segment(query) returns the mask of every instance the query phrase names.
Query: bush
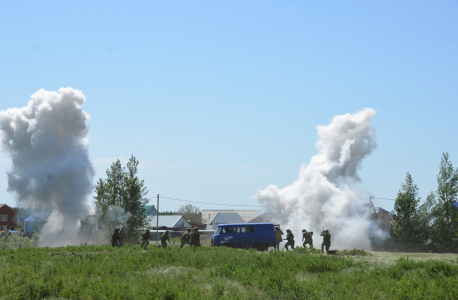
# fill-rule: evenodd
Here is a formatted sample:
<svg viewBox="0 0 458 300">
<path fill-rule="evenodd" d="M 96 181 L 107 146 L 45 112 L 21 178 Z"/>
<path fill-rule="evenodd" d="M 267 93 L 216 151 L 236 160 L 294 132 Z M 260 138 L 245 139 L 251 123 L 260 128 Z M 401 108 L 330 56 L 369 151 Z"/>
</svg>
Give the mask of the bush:
<svg viewBox="0 0 458 300">
<path fill-rule="evenodd" d="M 31 248 L 35 247 L 31 240 L 27 237 L 23 236 L 23 232 L 20 232 L 16 233 L 3 233 L 0 237 L 0 249 L 12 249 L 27 248 Z"/>
</svg>

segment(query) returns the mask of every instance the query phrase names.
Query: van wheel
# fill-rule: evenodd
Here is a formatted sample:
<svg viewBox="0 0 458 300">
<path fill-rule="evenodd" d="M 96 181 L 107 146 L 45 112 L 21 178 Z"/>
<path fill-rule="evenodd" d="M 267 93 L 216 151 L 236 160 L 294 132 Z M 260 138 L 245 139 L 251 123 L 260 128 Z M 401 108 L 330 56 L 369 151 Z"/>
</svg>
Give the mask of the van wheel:
<svg viewBox="0 0 458 300">
<path fill-rule="evenodd" d="M 268 250 L 268 245 L 264 243 L 260 243 L 262 244 L 258 244 L 257 247 L 257 251 L 261 251 L 262 252 Z"/>
</svg>

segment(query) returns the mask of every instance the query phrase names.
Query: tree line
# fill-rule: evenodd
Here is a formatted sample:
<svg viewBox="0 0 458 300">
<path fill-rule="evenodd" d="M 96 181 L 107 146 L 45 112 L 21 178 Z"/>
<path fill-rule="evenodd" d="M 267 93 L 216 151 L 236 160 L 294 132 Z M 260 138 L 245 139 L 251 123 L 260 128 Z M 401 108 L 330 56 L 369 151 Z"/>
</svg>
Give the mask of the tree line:
<svg viewBox="0 0 458 300">
<path fill-rule="evenodd" d="M 105 228 L 109 232 L 113 230 L 117 227 L 124 227 L 127 232 L 126 237 L 126 241 L 136 241 L 139 237 L 139 230 L 144 229 L 149 227 L 148 213 L 150 209 L 156 210 L 153 204 L 149 209 L 146 206 L 150 200 L 147 196 L 148 192 L 144 180 L 138 179 L 138 160 L 132 155 L 127 163 L 126 167 L 123 167 L 120 160 L 113 162 L 106 172 L 106 179 L 100 178 L 96 185 L 94 198 L 97 209 L 96 216 L 99 226 Z M 168 211 L 158 212 L 159 215 L 171 215 L 178 214 L 183 215 L 185 219 L 193 222 L 200 223 L 202 219 L 202 214 L 199 208 L 192 205 L 182 205 L 178 212 Z"/>
<path fill-rule="evenodd" d="M 458 209 L 457 205 L 458 189 L 458 168 L 454 169 L 449 157 L 448 153 L 443 153 L 439 167 L 439 172 L 437 176 L 437 190 L 429 193 L 424 202 L 420 206 L 419 188 L 413 181 L 411 174 L 407 172 L 405 181 L 398 192 L 392 213 L 394 219 L 391 230 L 391 239 L 385 241 L 385 245 L 400 251 L 445 252 L 458 252 Z"/>
</svg>

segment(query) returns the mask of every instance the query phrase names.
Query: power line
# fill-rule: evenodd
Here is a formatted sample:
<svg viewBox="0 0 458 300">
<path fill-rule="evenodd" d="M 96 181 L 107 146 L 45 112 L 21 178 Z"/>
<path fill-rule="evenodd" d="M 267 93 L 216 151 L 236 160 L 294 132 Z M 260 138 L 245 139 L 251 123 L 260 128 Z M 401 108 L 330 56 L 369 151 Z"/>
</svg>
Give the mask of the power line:
<svg viewBox="0 0 458 300">
<path fill-rule="evenodd" d="M 195 201 L 185 200 L 181 199 L 171 198 L 160 196 L 160 198 L 177 201 L 186 202 L 196 203 L 203 204 L 213 205 L 226 206 L 236 206 L 253 207 L 262 207 L 264 206 L 247 205 L 243 205 L 225 204 L 211 203 Z"/>
</svg>

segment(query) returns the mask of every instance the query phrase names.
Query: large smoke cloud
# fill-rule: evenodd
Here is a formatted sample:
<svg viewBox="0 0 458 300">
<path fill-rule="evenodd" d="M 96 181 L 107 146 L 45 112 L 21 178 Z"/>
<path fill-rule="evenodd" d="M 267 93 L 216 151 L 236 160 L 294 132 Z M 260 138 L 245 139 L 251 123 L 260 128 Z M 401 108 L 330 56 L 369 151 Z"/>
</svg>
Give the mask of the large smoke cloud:
<svg viewBox="0 0 458 300">
<path fill-rule="evenodd" d="M 8 180 L 8 191 L 15 193 L 19 204 L 33 207 L 38 206 L 52 208 L 52 212 L 43 229 L 39 244 L 49 246 L 57 246 L 75 244 L 79 242 L 77 238 L 81 220 L 86 218 L 94 210 L 87 200 L 87 195 L 92 192 L 92 178 L 95 172 L 88 156 L 88 125 L 89 115 L 81 109 L 81 105 L 85 102 L 86 98 L 81 91 L 70 88 L 61 88 L 58 92 L 41 90 L 32 95 L 27 107 L 9 109 L 5 111 L 0 111 L 0 123 L 3 148 L 12 160 L 12 170 L 7 172 Z"/>
<path fill-rule="evenodd" d="M 298 234 L 304 229 L 320 233 L 324 227 L 331 231 L 333 248 L 363 248 L 367 250 L 371 249 L 369 234 L 382 234 L 372 223 L 369 219 L 363 217 L 361 198 L 368 196 L 355 185 L 360 179 L 357 172 L 364 157 L 370 154 L 376 147 L 376 135 L 369 122 L 375 116 L 376 110 L 367 108 L 354 114 L 336 115 L 328 126 L 318 126 L 317 130 L 320 138 L 316 143 L 319 153 L 312 157 L 308 165 L 302 164 L 298 179 L 289 186 L 281 189 L 272 184 L 257 193 L 256 198 L 260 203 L 268 207 L 273 218 Z M 320 237 L 315 234 L 315 246 L 322 242 Z M 300 239 L 299 235 L 296 240 Z"/>
</svg>

